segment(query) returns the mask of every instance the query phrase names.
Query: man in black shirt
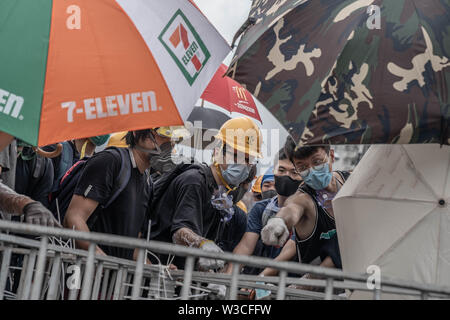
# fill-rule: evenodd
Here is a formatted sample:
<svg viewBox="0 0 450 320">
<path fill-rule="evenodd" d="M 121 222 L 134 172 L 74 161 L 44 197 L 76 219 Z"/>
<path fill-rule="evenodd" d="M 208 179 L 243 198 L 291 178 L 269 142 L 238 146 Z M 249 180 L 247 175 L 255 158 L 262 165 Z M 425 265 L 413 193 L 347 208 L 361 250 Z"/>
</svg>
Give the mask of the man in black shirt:
<svg viewBox="0 0 450 320">
<path fill-rule="evenodd" d="M 239 196 L 244 194 L 238 187 L 249 178 L 253 160 L 260 156 L 261 132 L 254 122 L 248 118 L 236 118 L 228 121 L 221 128 L 217 138 L 221 144 L 214 151 L 214 163 L 209 166 L 196 166 L 188 169 L 173 179 L 161 199 L 158 199 L 152 214 L 154 218 L 152 222 L 151 239 L 161 241 L 174 243 L 186 246 L 200 248 L 206 251 L 221 253 L 222 249 L 210 238 L 215 233 L 222 219 L 229 219 L 228 213 Z M 224 264 L 221 260 L 199 258 L 198 265 L 199 270 L 208 270 L 222 268 Z M 182 259 L 175 258 L 174 263 L 179 269 L 184 267 Z M 161 256 L 162 260 L 167 257 Z"/>
<path fill-rule="evenodd" d="M 111 150 L 105 150 L 94 155 L 88 160 L 76 186 L 73 197 L 65 216 L 64 223 L 66 227 L 84 231 L 92 231 L 132 237 L 138 237 L 145 228 L 148 218 L 146 214 L 151 195 L 152 180 L 146 171 L 150 168 L 151 158 L 159 153 L 159 146 L 171 139 L 157 135 L 154 129 L 130 132 L 126 136 L 126 141 L 130 148 L 123 148 Z M 125 187 L 115 199 L 105 209 L 105 204 L 109 201 L 114 192 L 118 182 L 116 181 L 121 169 L 121 159 L 128 161 L 131 168 L 131 175 Z M 96 252 L 100 254 L 106 254 L 128 259 L 134 258 L 133 250 L 103 246 L 98 246 Z M 76 245 L 84 249 L 88 249 L 89 243 L 80 240 Z"/>
</svg>

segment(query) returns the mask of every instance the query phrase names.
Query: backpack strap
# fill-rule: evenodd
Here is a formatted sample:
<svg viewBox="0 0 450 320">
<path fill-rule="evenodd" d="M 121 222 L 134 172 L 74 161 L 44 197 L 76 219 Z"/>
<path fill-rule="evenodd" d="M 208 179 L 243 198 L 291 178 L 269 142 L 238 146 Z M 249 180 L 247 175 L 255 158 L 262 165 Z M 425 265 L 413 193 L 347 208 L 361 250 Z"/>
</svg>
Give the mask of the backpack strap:
<svg viewBox="0 0 450 320">
<path fill-rule="evenodd" d="M 43 157 L 39 155 L 35 155 L 37 156 L 33 159 L 33 163 L 32 178 L 35 179 L 39 179 L 44 173 L 45 167 L 45 163 L 46 159 Z"/>
<path fill-rule="evenodd" d="M 104 209 L 111 205 L 117 198 L 127 186 L 131 176 L 132 165 L 136 167 L 133 154 L 129 148 L 108 147 L 104 152 L 109 152 L 116 155 L 119 153 L 121 162 L 120 170 L 114 181 L 114 186 L 109 199 L 106 204 L 100 206 Z M 90 217 L 87 223 L 90 230 L 95 224 L 98 218 L 98 213 L 94 212 Z"/>
<path fill-rule="evenodd" d="M 66 141 L 62 143 L 63 147 L 58 167 L 57 177 L 56 177 L 58 181 L 62 178 L 67 171 L 73 166 L 73 158 L 74 160 L 73 150 L 69 142 Z"/>
<path fill-rule="evenodd" d="M 132 151 L 128 148 L 122 148 L 110 147 L 104 150 L 115 154 L 119 153 L 121 159 L 121 163 L 120 170 L 118 175 L 115 179 L 114 187 L 111 195 L 107 203 L 102 208 L 107 208 L 120 194 L 126 187 L 131 177 L 132 165 L 134 169 L 136 167 L 136 163 L 133 156 Z"/>
<path fill-rule="evenodd" d="M 344 181 L 344 182 L 349 178 L 350 174 L 350 172 L 346 171 L 336 171 Z"/>
</svg>

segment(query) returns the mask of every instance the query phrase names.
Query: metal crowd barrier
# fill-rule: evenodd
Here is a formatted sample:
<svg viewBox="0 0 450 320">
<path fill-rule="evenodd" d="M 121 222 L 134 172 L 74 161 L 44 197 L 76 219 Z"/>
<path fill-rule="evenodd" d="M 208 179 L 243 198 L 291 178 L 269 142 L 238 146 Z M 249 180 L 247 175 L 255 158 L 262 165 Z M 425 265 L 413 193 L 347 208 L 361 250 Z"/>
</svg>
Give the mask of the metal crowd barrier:
<svg viewBox="0 0 450 320">
<path fill-rule="evenodd" d="M 383 294 L 395 294 L 420 299 L 450 299 L 450 288 L 410 282 L 382 277 L 380 286 L 369 290 L 367 274 L 351 274 L 336 270 L 292 262 L 281 262 L 265 258 L 236 255 L 229 253 L 214 253 L 172 244 L 98 233 L 81 232 L 68 229 L 60 229 L 0 220 L 0 248 L 1 254 L 0 277 L 0 300 L 6 299 L 37 300 L 43 299 L 54 300 L 82 300 L 165 299 L 170 300 L 205 299 L 213 297 L 217 292 L 209 288 L 207 284 L 220 284 L 227 288 L 227 299 L 232 300 L 244 297 L 249 294 L 239 289 L 262 289 L 270 293 L 268 299 L 319 299 L 332 300 L 346 299 L 353 290 L 370 292 L 373 299 L 381 299 Z M 200 257 L 216 259 L 233 263 L 233 274 L 229 275 L 219 273 L 194 271 L 195 259 Z M 149 251 L 186 257 L 184 270 L 170 270 L 166 265 L 146 264 L 146 258 Z M 137 262 L 113 257 L 96 255 L 94 250 L 98 244 L 122 248 L 137 249 Z M 262 268 L 269 267 L 280 271 L 276 277 L 262 277 L 239 274 L 240 265 L 252 266 Z M 90 242 L 89 251 L 74 249 L 74 240 L 81 240 Z M 288 273 L 301 275 L 308 273 L 319 279 L 304 279 L 293 277 L 288 277 Z M 296 289 L 293 285 L 312 288 L 315 290 Z"/>
</svg>

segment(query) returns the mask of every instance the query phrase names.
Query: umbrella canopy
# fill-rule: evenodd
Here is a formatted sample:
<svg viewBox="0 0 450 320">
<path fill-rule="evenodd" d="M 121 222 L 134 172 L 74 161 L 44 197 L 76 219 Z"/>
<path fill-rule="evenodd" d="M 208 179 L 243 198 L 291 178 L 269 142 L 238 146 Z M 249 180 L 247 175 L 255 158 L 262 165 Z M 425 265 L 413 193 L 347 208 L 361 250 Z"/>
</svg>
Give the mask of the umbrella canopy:
<svg viewBox="0 0 450 320">
<path fill-rule="evenodd" d="M 231 119 L 231 117 L 224 113 L 220 111 L 214 109 L 203 107 L 195 107 L 190 115 L 187 120 L 192 123 L 194 128 L 205 129 L 215 129 L 218 131 L 223 124 L 227 121 Z M 202 127 L 196 126 L 198 123 Z"/>
<path fill-rule="evenodd" d="M 198 150 L 211 149 L 214 141 L 214 137 L 218 132 L 222 125 L 232 117 L 221 111 L 205 107 L 195 107 L 187 120 L 186 126 L 190 132 L 190 139 L 185 139 L 181 144 Z"/>
<path fill-rule="evenodd" d="M 0 43 L 0 129 L 33 145 L 44 145 L 69 139 L 95 136 L 118 131 L 144 129 L 158 126 L 182 125 L 224 58 L 230 50 L 226 42 L 195 6 L 190 1 L 180 0 L 163 1 L 155 0 L 79 0 L 74 2 L 45 0 L 40 1 L 2 0 L 0 4 Z"/>
<path fill-rule="evenodd" d="M 251 94 L 243 87 L 239 83 L 225 75 L 228 67 L 226 65 L 222 64 L 205 90 L 201 97 L 203 99 L 227 110 L 231 113 L 236 112 L 255 119 L 262 123 L 262 121 L 255 102 Z"/>
<path fill-rule="evenodd" d="M 365 273 L 368 266 L 375 265 L 380 267 L 381 275 L 430 284 L 450 286 L 450 146 L 429 145 L 371 146 L 333 202 L 333 206 L 344 272 Z"/>
<path fill-rule="evenodd" d="M 413 0 L 331 0 L 317 1 L 299 0 L 295 1 L 255 0 L 250 14 L 253 24 L 242 37 L 228 74 L 243 85 L 270 110 L 301 144 L 325 144 L 421 143 L 434 142 L 450 145 L 450 32 L 450 5 L 448 1 L 436 0 L 421 1 Z"/>
</svg>

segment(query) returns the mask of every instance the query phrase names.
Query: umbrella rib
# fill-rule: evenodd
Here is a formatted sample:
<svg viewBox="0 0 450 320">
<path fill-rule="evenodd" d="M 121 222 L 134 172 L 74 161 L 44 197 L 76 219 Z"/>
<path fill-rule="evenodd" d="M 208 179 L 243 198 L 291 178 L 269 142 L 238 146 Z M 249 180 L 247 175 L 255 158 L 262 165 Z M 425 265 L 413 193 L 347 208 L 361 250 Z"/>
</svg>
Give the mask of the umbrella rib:
<svg viewBox="0 0 450 320">
<path fill-rule="evenodd" d="M 440 214 L 439 217 L 439 226 L 437 246 L 436 258 L 436 262 L 435 275 L 434 281 L 435 285 L 437 283 L 438 275 L 439 259 L 439 255 L 441 244 L 441 232 L 442 218 L 442 214 Z"/>
<path fill-rule="evenodd" d="M 450 185 L 448 182 L 448 181 L 450 177 L 449 178 L 450 170 L 450 158 L 449 156 L 448 163 L 446 173 L 446 177 L 444 181 L 444 187 L 442 197 L 443 199 L 447 193 L 447 185 Z"/>
<path fill-rule="evenodd" d="M 417 177 L 432 193 L 435 196 L 436 200 L 439 200 L 439 197 L 429 183 L 424 179 L 423 175 L 419 172 L 414 164 L 414 163 L 403 145 L 401 145 L 401 149 L 403 154 L 407 159 L 409 163 L 411 168 L 415 173 Z"/>
<path fill-rule="evenodd" d="M 359 199 L 363 199 L 372 200 L 370 199 L 377 200 L 387 201 L 396 202 L 403 202 L 408 201 L 408 202 L 427 203 L 434 204 L 437 202 L 433 200 L 422 200 L 403 198 L 391 198 L 374 196 L 362 195 L 363 196 L 358 195 L 354 195 L 355 198 Z"/>
</svg>

